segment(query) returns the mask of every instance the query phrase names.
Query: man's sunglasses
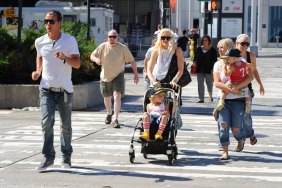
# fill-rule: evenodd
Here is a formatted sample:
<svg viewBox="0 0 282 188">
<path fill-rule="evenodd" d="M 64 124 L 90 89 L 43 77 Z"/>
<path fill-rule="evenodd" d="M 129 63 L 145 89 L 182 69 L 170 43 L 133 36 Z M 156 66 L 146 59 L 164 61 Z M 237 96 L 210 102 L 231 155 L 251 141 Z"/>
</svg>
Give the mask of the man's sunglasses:
<svg viewBox="0 0 282 188">
<path fill-rule="evenodd" d="M 53 25 L 53 23 L 54 25 L 56 21 L 57 21 L 59 20 L 49 19 L 45 19 L 44 22 L 44 24 L 48 24 L 49 23 Z"/>
<path fill-rule="evenodd" d="M 161 36 L 161 40 L 165 40 L 170 41 L 171 39 L 171 37 L 169 36 Z"/>
<path fill-rule="evenodd" d="M 108 38 L 111 38 L 116 39 L 118 37 L 116 36 L 108 36 Z"/>
<path fill-rule="evenodd" d="M 249 47 L 250 45 L 250 43 L 248 42 L 241 42 L 239 43 L 241 46 L 245 46 Z"/>
</svg>

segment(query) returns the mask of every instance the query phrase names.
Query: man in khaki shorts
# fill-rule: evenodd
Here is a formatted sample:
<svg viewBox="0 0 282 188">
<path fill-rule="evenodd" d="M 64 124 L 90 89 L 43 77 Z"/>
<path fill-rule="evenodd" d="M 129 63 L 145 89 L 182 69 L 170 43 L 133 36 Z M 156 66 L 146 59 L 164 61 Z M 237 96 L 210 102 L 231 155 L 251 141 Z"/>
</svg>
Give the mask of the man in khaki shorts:
<svg viewBox="0 0 282 188">
<path fill-rule="evenodd" d="M 124 45 L 118 42 L 118 34 L 116 30 L 111 30 L 108 34 L 108 41 L 101 44 L 93 51 L 90 57 L 91 61 L 95 62 L 96 64 L 101 65 L 101 72 L 100 76 L 101 80 L 100 85 L 101 92 L 104 98 L 104 103 L 106 108 L 107 114 L 105 121 L 106 125 L 111 123 L 114 128 L 120 128 L 118 120 L 118 116 L 120 111 L 121 101 L 121 96 L 124 91 L 124 68 L 126 62 L 130 62 L 134 73 L 134 83 L 138 84 L 139 76 L 137 70 L 137 65 L 131 53 L 128 48 Z M 114 112 L 112 112 L 112 95 L 114 98 Z"/>
</svg>

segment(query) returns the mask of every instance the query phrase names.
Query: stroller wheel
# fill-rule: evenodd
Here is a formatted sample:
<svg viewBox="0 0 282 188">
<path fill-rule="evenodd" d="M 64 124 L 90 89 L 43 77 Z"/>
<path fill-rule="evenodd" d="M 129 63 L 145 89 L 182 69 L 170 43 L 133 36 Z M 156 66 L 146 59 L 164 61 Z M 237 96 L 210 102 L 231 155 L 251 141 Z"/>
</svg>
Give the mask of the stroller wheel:
<svg viewBox="0 0 282 188">
<path fill-rule="evenodd" d="M 133 146 L 130 146 L 129 153 L 130 162 L 133 163 L 134 163 L 135 157 L 135 149 L 134 151 Z"/>
<path fill-rule="evenodd" d="M 143 153 L 143 156 L 146 160 L 148 158 L 148 154 L 147 153 Z"/>
<path fill-rule="evenodd" d="M 178 152 L 178 151 L 177 147 L 174 148 L 173 157 L 176 161 L 177 160 Z"/>
<path fill-rule="evenodd" d="M 168 164 L 171 165 L 173 164 L 173 156 L 174 155 L 170 154 L 168 156 Z"/>
<path fill-rule="evenodd" d="M 134 163 L 135 160 L 135 156 L 131 155 L 130 156 L 130 162 L 133 163 Z"/>
</svg>

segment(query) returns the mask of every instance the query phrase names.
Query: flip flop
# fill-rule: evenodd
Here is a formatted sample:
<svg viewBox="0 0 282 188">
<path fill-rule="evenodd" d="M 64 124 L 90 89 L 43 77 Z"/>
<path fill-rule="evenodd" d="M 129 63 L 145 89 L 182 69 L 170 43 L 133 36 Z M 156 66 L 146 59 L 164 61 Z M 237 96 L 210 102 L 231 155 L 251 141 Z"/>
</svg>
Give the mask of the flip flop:
<svg viewBox="0 0 282 188">
<path fill-rule="evenodd" d="M 240 140 L 239 142 L 238 140 L 238 146 L 237 144 L 236 152 L 241 152 L 244 148 L 245 141 L 244 140 Z"/>
<path fill-rule="evenodd" d="M 229 156 L 225 154 L 223 154 L 220 158 L 220 160 L 228 160 L 229 158 Z"/>
<path fill-rule="evenodd" d="M 216 107 L 213 112 L 213 115 L 215 119 L 215 121 L 217 121 L 219 116 L 219 112 L 220 111 L 216 110 Z"/>
<path fill-rule="evenodd" d="M 224 150 L 223 147 L 219 147 L 218 150 L 219 151 L 223 151 Z"/>
<path fill-rule="evenodd" d="M 257 143 L 257 139 L 256 136 L 254 136 L 250 138 L 250 143 L 251 145 L 255 145 Z"/>
</svg>

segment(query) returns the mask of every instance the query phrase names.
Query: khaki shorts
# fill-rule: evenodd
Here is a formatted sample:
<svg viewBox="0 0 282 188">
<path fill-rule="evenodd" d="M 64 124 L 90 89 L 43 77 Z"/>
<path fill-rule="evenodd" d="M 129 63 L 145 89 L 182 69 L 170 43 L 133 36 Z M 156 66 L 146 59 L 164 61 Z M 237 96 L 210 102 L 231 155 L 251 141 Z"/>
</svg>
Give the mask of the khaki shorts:
<svg viewBox="0 0 282 188">
<path fill-rule="evenodd" d="M 115 78 L 110 82 L 105 82 L 101 81 L 100 84 L 100 89 L 103 96 L 104 97 L 106 97 L 113 96 L 113 92 L 116 91 L 121 93 L 122 95 L 124 92 L 124 82 L 125 84 L 124 76 L 124 72 L 122 72 Z"/>
</svg>

